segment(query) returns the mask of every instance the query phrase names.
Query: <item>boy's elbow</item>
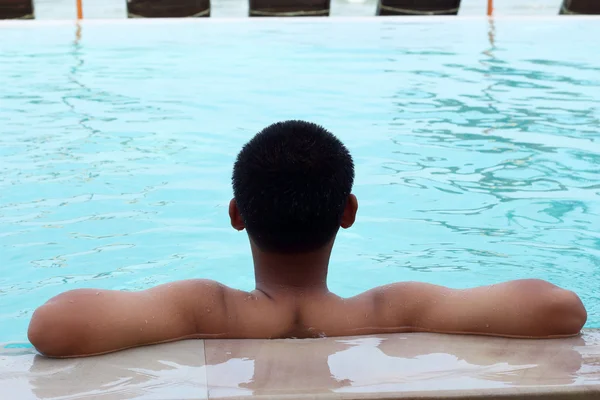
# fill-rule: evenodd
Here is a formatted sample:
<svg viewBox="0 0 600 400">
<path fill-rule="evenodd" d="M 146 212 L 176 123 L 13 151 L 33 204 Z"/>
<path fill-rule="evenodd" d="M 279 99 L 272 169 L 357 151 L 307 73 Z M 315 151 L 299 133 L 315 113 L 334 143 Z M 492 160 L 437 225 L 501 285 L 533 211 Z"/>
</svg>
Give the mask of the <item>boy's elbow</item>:
<svg viewBox="0 0 600 400">
<path fill-rule="evenodd" d="M 528 279 L 524 280 L 516 281 L 519 292 L 523 295 L 522 300 L 524 305 L 531 308 L 533 318 L 528 321 L 533 324 L 530 328 L 534 335 L 542 337 L 555 336 L 573 336 L 579 333 L 587 321 L 587 312 L 581 300 L 578 295 L 571 291 L 563 289 L 546 281 L 537 279 Z"/>
<path fill-rule="evenodd" d="M 74 336 L 76 332 L 64 323 L 64 318 L 60 318 L 56 309 L 51 305 L 46 305 L 39 307 L 33 314 L 28 330 L 28 339 L 33 346 L 42 354 L 49 357 L 67 357 L 75 354 L 74 347 L 75 343 Z"/>
<path fill-rule="evenodd" d="M 587 320 L 587 312 L 580 298 L 574 292 L 557 288 L 554 288 L 550 295 L 550 300 L 546 305 L 546 317 L 549 324 L 549 329 L 552 335 L 561 336 L 577 335 L 581 331 Z"/>
</svg>

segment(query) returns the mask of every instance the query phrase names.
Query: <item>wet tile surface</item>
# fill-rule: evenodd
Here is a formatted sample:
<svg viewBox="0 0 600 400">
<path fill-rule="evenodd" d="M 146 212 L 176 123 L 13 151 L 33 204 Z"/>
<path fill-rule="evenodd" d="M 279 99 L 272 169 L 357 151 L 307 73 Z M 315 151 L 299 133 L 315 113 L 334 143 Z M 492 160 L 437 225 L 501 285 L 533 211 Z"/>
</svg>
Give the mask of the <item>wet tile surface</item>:
<svg viewBox="0 0 600 400">
<path fill-rule="evenodd" d="M 589 330 L 581 337 L 559 340 L 523 340 L 426 334 L 402 334 L 347 338 L 333 338 L 305 340 L 191 340 L 130 350 L 104 356 L 67 360 L 53 360 L 36 355 L 31 348 L 0 349 L 0 391 L 2 399 L 226 399 L 257 397 L 265 399 L 498 399 L 600 399 L 600 330 Z"/>
<path fill-rule="evenodd" d="M 519 398 L 546 393 L 563 393 L 569 398 L 600 398 L 600 331 L 589 331 L 581 337 L 559 340 L 523 340 L 426 334 L 405 334 L 336 339 L 258 341 L 254 340 L 217 340 L 205 342 L 209 397 L 214 399 L 253 396 L 275 398 L 354 398 L 435 398 L 441 396 L 484 396 L 489 399 L 497 396 L 512 395 Z"/>
<path fill-rule="evenodd" d="M 96 399 L 111 400 L 140 399 L 207 399 L 203 343 L 199 340 L 189 340 L 176 343 L 139 348 L 102 356 L 77 359 L 58 360 L 45 358 L 35 354 L 32 349 L 16 349 L 0 351 L 0 399 Z"/>
</svg>

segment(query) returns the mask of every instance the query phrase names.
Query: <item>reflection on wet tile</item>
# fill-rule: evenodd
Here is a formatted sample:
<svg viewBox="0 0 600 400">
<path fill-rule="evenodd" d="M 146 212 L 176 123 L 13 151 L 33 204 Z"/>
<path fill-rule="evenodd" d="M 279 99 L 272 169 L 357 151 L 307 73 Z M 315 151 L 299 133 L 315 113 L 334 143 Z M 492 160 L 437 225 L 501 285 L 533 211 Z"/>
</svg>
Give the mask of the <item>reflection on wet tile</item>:
<svg viewBox="0 0 600 400">
<path fill-rule="evenodd" d="M 252 397 L 298 399 L 337 399 L 480 398 L 495 400 L 508 395 L 516 399 L 539 398 L 533 396 L 548 393 L 563 394 L 562 399 L 600 399 L 600 330 L 589 330 L 581 337 L 559 340 L 515 340 L 495 338 L 425 334 L 404 334 L 301 340 L 210 340 L 204 341 L 196 340 L 140 348 L 104 356 L 70 360 L 53 360 L 36 355 L 32 348 L 25 346 L 5 346 L 0 351 L 0 390 L 2 398 L 29 399 L 74 399 L 79 398 L 124 399 L 227 399 Z"/>
<path fill-rule="evenodd" d="M 96 398 L 121 400 L 130 399 L 207 399 L 203 343 L 199 340 L 190 340 L 176 343 L 139 348 L 102 356 L 87 358 L 62 360 L 50 359 L 37 355 L 31 350 L 0 352 L 0 389 L 3 398 L 26 399 L 32 398 L 43 399 L 69 399 Z"/>
<path fill-rule="evenodd" d="M 383 398 L 394 392 L 394 397 L 456 395 L 523 395 L 536 393 L 559 392 L 576 394 L 589 393 L 590 398 L 600 396 L 600 331 L 589 331 L 581 337 L 559 340 L 523 340 L 426 334 L 407 334 L 349 338 L 302 340 L 217 340 L 205 342 L 207 365 L 208 389 L 210 398 L 228 398 L 250 396 L 312 396 L 319 395 L 328 398 L 376 398 L 379 392 Z"/>
<path fill-rule="evenodd" d="M 204 342 L 207 359 L 207 376 L 210 382 L 209 397 L 213 398 L 252 395 L 315 394 L 332 389 L 342 388 L 351 382 L 339 380 L 331 374 L 328 364 L 328 359 L 333 354 L 351 349 L 353 345 L 329 339 L 305 339 L 301 340 L 213 340 Z"/>
</svg>

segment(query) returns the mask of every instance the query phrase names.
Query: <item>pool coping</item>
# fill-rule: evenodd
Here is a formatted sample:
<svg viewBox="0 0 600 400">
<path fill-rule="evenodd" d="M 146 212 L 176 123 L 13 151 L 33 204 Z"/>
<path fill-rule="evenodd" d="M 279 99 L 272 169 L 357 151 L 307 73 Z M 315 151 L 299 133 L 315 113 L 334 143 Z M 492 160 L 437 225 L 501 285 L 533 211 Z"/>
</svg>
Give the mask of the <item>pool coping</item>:
<svg viewBox="0 0 600 400">
<path fill-rule="evenodd" d="M 208 398 L 213 399 L 241 400 L 251 398 L 265 400 L 307 400 L 311 399 L 328 400 L 462 400 L 506 400 L 510 399 L 535 400 L 541 399 L 580 400 L 591 400 L 600 398 L 600 368 L 595 373 L 598 381 L 588 384 L 579 384 L 575 386 L 563 385 L 543 386 L 539 384 L 519 387 L 513 386 L 498 388 L 479 388 L 471 389 L 467 388 L 414 391 L 394 391 L 386 392 L 374 390 L 370 392 L 332 393 L 293 393 L 257 394 L 234 396 L 219 396 L 211 395 L 211 380 L 207 376 Z M 544 342 L 553 347 L 575 338 L 565 339 L 538 340 L 526 339 L 510 339 L 491 337 L 461 335 L 417 334 L 405 334 L 373 335 L 362 338 L 371 338 L 412 336 L 417 338 L 425 336 L 451 342 L 469 342 L 483 344 L 492 348 L 492 344 L 504 341 L 511 344 L 531 344 L 535 345 Z M 211 347 L 223 350 L 234 348 L 242 342 L 237 340 L 205 340 L 203 344 L 206 365 L 214 365 L 211 359 Z M 600 339 L 600 329 L 591 329 L 582 330 L 582 336 L 596 335 L 596 339 Z M 600 341 L 593 342 L 597 354 L 594 362 L 600 367 Z M 369 385 L 363 387 L 368 390 Z M 336 338 L 342 340 L 345 338 Z"/>
<path fill-rule="evenodd" d="M 447 23 L 474 20 L 478 21 L 485 20 L 501 21 L 510 20 L 542 20 L 563 21 L 600 20 L 600 15 L 509 15 L 488 17 L 484 16 L 468 15 L 466 16 L 388 16 L 384 17 L 372 16 L 335 16 L 326 18 L 320 17 L 254 17 L 250 18 L 246 17 L 190 18 L 152 18 L 130 19 L 125 18 L 103 19 L 85 19 L 81 20 L 73 19 L 39 20 L 0 20 L 0 27 L 13 26 L 27 26 L 31 27 L 40 26 L 71 25 L 75 23 L 85 25 L 128 24 L 139 25 L 202 24 L 239 23 L 243 21 L 249 23 L 278 24 L 284 21 L 291 24 L 311 23 L 318 23 L 323 24 L 347 22 L 376 23 L 386 23 L 443 22 Z"/>
<path fill-rule="evenodd" d="M 0 352 L 0 389 L 16 398 L 78 398 L 93 394 L 102 395 L 102 399 L 145 398 L 175 399 L 188 398 L 198 399 L 325 400 L 496 400 L 521 399 L 594 400 L 600 398 L 600 329 L 585 329 L 580 337 L 547 340 L 513 339 L 476 336 L 415 333 L 316 339 L 284 340 L 190 340 L 138 348 L 96 357 L 56 360 L 42 357 L 30 348 L 16 347 Z"/>
</svg>

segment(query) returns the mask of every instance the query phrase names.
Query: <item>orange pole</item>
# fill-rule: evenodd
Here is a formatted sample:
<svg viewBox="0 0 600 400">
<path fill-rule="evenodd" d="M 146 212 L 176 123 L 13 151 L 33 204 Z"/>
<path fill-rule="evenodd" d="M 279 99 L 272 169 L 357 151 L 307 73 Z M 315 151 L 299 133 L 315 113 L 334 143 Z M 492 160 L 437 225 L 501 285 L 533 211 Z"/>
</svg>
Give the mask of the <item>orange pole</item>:
<svg viewBox="0 0 600 400">
<path fill-rule="evenodd" d="M 76 0 L 77 12 L 77 19 L 79 20 L 83 19 L 83 11 L 82 0 Z"/>
<path fill-rule="evenodd" d="M 493 12 L 493 0 L 488 0 L 487 10 L 487 14 L 488 16 L 492 16 Z"/>
</svg>

